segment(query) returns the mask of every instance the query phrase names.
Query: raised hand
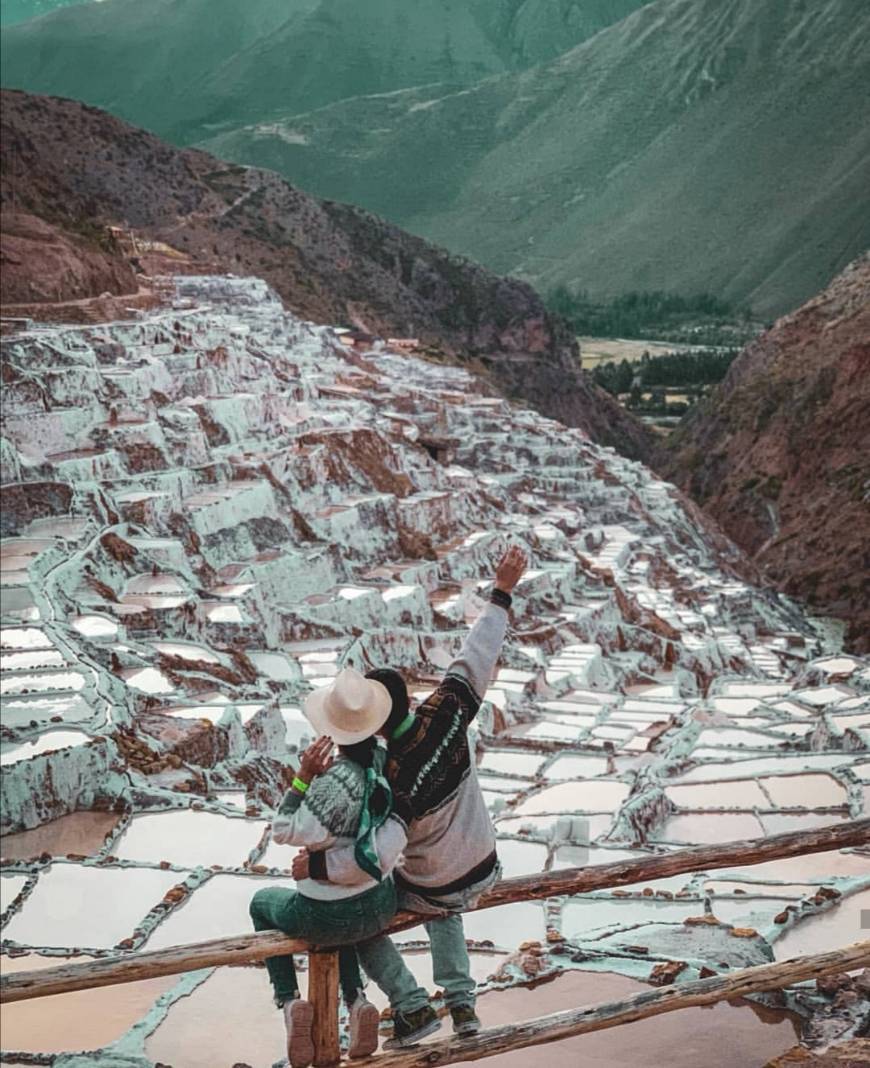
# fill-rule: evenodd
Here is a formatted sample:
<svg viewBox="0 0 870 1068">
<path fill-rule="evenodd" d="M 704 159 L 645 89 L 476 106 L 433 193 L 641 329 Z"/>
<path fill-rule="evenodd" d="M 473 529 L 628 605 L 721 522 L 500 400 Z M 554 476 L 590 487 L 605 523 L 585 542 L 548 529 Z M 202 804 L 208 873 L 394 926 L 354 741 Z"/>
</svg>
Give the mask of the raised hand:
<svg viewBox="0 0 870 1068">
<path fill-rule="evenodd" d="M 318 775 L 322 774 L 330 768 L 333 762 L 332 754 L 334 743 L 328 736 L 321 736 L 304 750 L 300 757 L 300 766 L 296 776 L 304 782 L 309 783 Z"/>
<path fill-rule="evenodd" d="M 526 553 L 517 546 L 511 546 L 506 552 L 497 566 L 494 584 L 495 588 L 509 594 L 520 580 L 528 564 Z"/>
</svg>

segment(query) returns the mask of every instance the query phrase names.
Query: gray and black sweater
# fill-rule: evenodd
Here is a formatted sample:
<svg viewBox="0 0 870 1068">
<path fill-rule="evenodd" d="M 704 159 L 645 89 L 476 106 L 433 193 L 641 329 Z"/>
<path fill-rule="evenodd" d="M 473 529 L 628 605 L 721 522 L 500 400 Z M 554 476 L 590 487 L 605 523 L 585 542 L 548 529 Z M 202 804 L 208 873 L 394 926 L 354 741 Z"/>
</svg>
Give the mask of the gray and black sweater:
<svg viewBox="0 0 870 1068">
<path fill-rule="evenodd" d="M 479 784 L 466 731 L 477 713 L 499 657 L 507 627 L 510 596 L 495 589 L 491 601 L 471 629 L 456 660 L 450 666 L 440 686 L 416 709 L 414 726 L 388 747 L 387 774 L 394 794 L 394 813 L 376 835 L 377 848 L 383 870 L 389 870 L 404 851 L 396 867 L 396 885 L 422 896 L 434 899 L 463 890 L 487 877 L 496 865 L 495 833 Z M 346 885 L 359 885 L 366 877 L 355 863 L 353 847 L 338 843 L 312 857 L 311 878 Z"/>
</svg>

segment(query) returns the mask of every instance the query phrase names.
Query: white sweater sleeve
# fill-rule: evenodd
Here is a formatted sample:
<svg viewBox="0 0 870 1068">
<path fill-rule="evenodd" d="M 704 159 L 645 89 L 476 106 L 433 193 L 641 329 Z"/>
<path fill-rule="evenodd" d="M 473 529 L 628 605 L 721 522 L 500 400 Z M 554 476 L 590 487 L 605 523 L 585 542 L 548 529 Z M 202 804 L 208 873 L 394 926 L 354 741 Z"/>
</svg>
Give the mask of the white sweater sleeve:
<svg viewBox="0 0 870 1068">
<path fill-rule="evenodd" d="M 355 858 L 355 843 L 349 845 L 333 848 L 324 853 L 327 881 L 343 885 L 354 885 L 371 879 L 357 864 Z M 407 836 L 405 828 L 401 821 L 395 817 L 391 817 L 376 831 L 375 842 L 381 871 L 386 875 L 390 873 L 396 865 L 407 843 Z"/>
<path fill-rule="evenodd" d="M 447 669 L 446 677 L 457 676 L 467 681 L 479 700 L 483 697 L 491 681 L 493 673 L 501 651 L 508 624 L 508 613 L 502 606 L 490 602 L 470 630 L 457 657 Z"/>
<path fill-rule="evenodd" d="M 303 846 L 311 850 L 327 849 L 336 839 L 330 830 L 322 824 L 307 801 L 308 795 L 303 796 L 288 790 L 281 802 L 272 823 L 272 840 L 280 844 Z M 308 793 L 316 789 L 319 780 L 315 780 Z"/>
</svg>

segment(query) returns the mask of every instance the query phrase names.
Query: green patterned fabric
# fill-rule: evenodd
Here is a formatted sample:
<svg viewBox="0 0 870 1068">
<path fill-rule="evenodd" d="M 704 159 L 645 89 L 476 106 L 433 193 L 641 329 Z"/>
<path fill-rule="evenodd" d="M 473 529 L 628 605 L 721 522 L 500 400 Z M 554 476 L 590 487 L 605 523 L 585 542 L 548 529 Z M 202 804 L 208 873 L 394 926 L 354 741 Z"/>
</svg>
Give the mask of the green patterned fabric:
<svg viewBox="0 0 870 1068">
<path fill-rule="evenodd" d="M 373 878 L 379 881 L 383 878 L 375 842 L 375 834 L 391 814 L 393 805 L 392 791 L 384 773 L 387 752 L 383 746 L 377 746 L 374 753 L 371 766 L 365 770 L 365 780 L 364 795 L 354 849 L 356 861 L 360 868 Z M 374 812 L 374 800 L 379 793 L 382 800 L 378 811 Z"/>
</svg>

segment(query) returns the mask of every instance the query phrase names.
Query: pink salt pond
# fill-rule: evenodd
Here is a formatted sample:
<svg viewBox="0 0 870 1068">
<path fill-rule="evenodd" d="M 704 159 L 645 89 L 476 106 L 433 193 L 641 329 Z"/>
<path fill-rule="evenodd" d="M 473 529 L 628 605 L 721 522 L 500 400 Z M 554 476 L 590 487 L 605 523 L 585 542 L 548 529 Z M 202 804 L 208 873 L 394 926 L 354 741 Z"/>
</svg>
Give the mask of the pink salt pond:
<svg viewBox="0 0 870 1068">
<path fill-rule="evenodd" d="M 842 898 L 824 912 L 794 920 L 786 927 L 773 946 L 775 959 L 782 960 L 847 946 L 867 938 L 867 918 L 870 907 L 870 889 L 866 889 Z"/>
<path fill-rule="evenodd" d="M 64 816 L 35 828 L 0 837 L 0 855 L 7 859 L 27 859 L 47 853 L 57 857 L 71 853 L 92 855 L 102 848 L 105 838 L 116 828 L 120 817 L 115 813 L 83 810 Z"/>
<path fill-rule="evenodd" d="M 146 1015 L 154 1001 L 177 981 L 176 975 L 142 981 L 75 992 L 3 1005 L 2 1045 L 5 1050 L 47 1054 L 81 1050 L 95 1050 L 117 1041 L 140 1019 Z M 19 958 L 0 957 L 0 974 L 6 976 L 22 970 L 37 970 L 69 963 L 85 963 L 93 958 L 85 957 L 58 958 L 28 954 Z"/>
<path fill-rule="evenodd" d="M 486 1060 L 494 1068 L 529 1068 L 529 1064 L 548 1063 L 581 1068 L 627 1068 L 663 1064 L 671 1068 L 733 1068 L 761 1064 L 795 1044 L 798 1036 L 797 1021 L 784 1013 L 739 1003 L 721 1003 L 708 1008 L 693 1008 L 602 1031 L 585 1034 L 531 1051 L 543 1058 L 532 1060 L 528 1049 L 497 1055 Z M 478 1012 L 485 1027 L 501 1026 L 584 1005 L 593 1005 L 620 1000 L 649 989 L 645 984 L 611 973 L 570 971 L 553 981 L 532 990 L 519 988 L 487 994 L 478 1001 Z"/>
</svg>

